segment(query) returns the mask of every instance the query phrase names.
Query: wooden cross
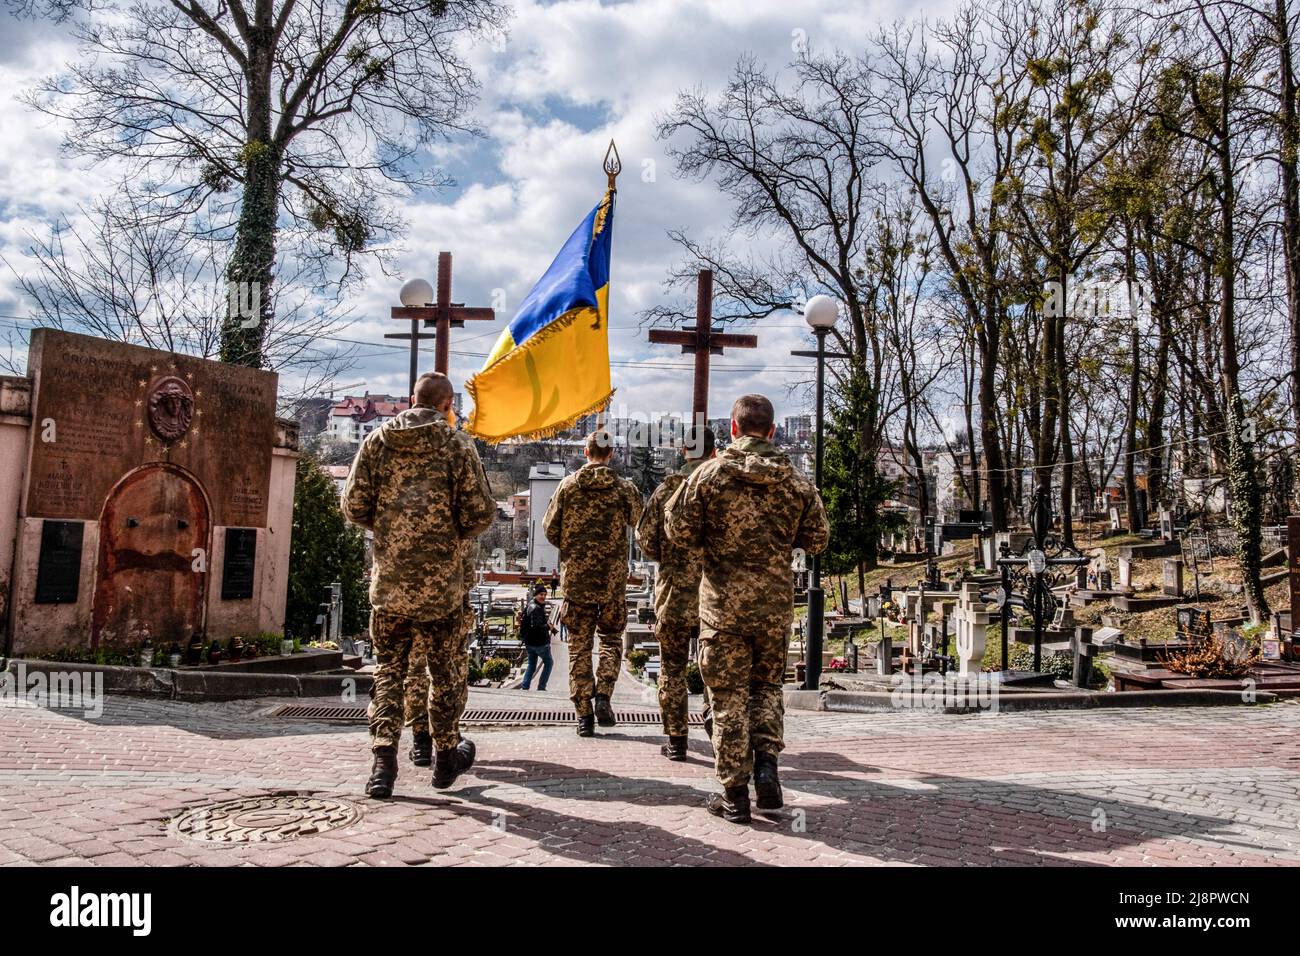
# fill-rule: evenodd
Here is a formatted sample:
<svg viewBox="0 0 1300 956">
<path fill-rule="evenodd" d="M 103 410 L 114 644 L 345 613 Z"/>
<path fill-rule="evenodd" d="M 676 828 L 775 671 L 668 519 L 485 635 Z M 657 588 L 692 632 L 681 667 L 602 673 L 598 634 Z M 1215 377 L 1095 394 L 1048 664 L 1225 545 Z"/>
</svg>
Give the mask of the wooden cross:
<svg viewBox="0 0 1300 956">
<path fill-rule="evenodd" d="M 435 338 L 435 370 L 444 374 L 449 374 L 449 349 L 450 329 L 463 327 L 465 320 L 493 321 L 496 314 L 492 308 L 467 307 L 462 303 L 452 303 L 450 299 L 452 260 L 451 252 L 440 252 L 438 258 L 437 303 L 412 307 L 401 306 L 392 308 L 391 317 L 395 319 L 410 319 L 411 332 L 385 334 L 385 338 L 411 340 L 410 390 L 413 395 L 418 372 L 417 365 L 419 341 Z M 435 326 L 435 335 L 420 332 L 421 322 L 426 327 Z"/>
<path fill-rule="evenodd" d="M 697 291 L 696 324 L 679 330 L 653 329 L 649 330 L 649 341 L 654 344 L 671 344 L 680 345 L 684 354 L 694 354 L 693 424 L 707 423 L 710 358 L 712 354 L 722 354 L 725 347 L 740 348 L 757 348 L 757 336 L 752 334 L 719 333 L 712 330 L 713 272 L 708 270 L 698 272 Z"/>
</svg>

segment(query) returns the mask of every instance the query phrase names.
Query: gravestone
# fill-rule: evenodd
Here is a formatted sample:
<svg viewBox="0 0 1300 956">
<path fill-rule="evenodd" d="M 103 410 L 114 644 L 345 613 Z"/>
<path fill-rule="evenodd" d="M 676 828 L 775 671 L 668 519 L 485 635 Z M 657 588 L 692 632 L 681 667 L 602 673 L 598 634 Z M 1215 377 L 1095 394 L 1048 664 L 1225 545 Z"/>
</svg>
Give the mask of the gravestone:
<svg viewBox="0 0 1300 956">
<path fill-rule="evenodd" d="M 1183 576 L 1184 566 L 1181 558 L 1170 558 L 1163 561 L 1163 593 L 1170 596 L 1177 597 L 1183 597 Z"/>
<path fill-rule="evenodd" d="M 1160 537 L 1162 541 L 1168 542 L 1174 540 L 1173 521 L 1172 513 L 1166 509 L 1161 509 L 1159 516 Z"/>
<path fill-rule="evenodd" d="M 1111 532 L 1118 532 L 1122 530 L 1119 511 L 1116 507 L 1109 508 L 1110 528 Z"/>
<path fill-rule="evenodd" d="M 1121 554 L 1118 560 L 1119 570 L 1119 581 L 1118 585 L 1121 590 L 1132 590 L 1132 559 Z"/>
<path fill-rule="evenodd" d="M 19 480 L 0 482 L 0 528 L 12 528 L 16 546 L 0 560 L 0 588 L 8 599 L 11 623 L 8 651 L 25 654 L 103 647 L 132 648 L 146 632 L 154 642 L 187 643 L 195 631 L 218 639 L 283 629 L 297 442 L 297 425 L 276 419 L 277 374 L 50 329 L 36 329 L 30 339 L 27 377 L 4 380 L 27 385 L 27 408 L 7 408 L 0 418 L 0 460 L 17 456 L 24 467 Z"/>
<path fill-rule="evenodd" d="M 960 676 L 964 678 L 974 677 L 981 673 L 986 644 L 987 630 L 990 616 L 979 597 L 979 585 L 968 583 L 963 585 L 958 605 L 953 614 L 956 636 L 955 642 Z"/>
</svg>

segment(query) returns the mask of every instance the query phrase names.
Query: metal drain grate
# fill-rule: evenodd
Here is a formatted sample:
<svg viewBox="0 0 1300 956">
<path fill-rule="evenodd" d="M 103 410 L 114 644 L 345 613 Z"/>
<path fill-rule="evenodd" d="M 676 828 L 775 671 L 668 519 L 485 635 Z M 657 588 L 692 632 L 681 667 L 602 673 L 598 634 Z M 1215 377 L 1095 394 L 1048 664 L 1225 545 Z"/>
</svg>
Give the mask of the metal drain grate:
<svg viewBox="0 0 1300 956">
<path fill-rule="evenodd" d="M 578 721 L 573 710 L 556 710 L 490 709 L 476 708 L 465 711 L 461 718 L 461 723 L 474 724 L 540 725 L 573 725 Z M 368 717 L 365 707 L 282 705 L 268 715 L 275 718 L 337 722 L 365 723 Z M 636 725 L 660 725 L 662 715 L 657 711 L 614 711 L 618 724 Z M 690 726 L 702 726 L 703 719 L 701 714 L 690 714 L 689 721 Z"/>
<path fill-rule="evenodd" d="M 364 724 L 367 720 L 366 707 L 348 706 L 328 706 L 282 705 L 271 712 L 269 716 L 279 718 L 324 721 L 360 722 Z"/>
</svg>

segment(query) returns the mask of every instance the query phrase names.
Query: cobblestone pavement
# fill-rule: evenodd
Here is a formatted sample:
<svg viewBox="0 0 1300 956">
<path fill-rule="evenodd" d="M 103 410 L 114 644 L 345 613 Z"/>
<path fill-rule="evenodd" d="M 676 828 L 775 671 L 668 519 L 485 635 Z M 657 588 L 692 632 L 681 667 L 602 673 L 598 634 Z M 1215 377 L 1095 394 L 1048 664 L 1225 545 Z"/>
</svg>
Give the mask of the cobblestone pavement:
<svg viewBox="0 0 1300 956">
<path fill-rule="evenodd" d="M 788 807 L 747 827 L 723 823 L 700 809 L 705 795 L 715 788 L 708 743 L 694 730 L 689 763 L 669 763 L 660 756 L 658 728 L 621 726 L 585 741 L 563 727 L 474 728 L 480 761 L 454 791 L 440 794 L 403 756 L 396 799 L 382 804 L 360 797 L 369 764 L 364 728 L 272 719 L 265 714 L 277 701 L 194 704 L 117 697 L 95 721 L 72 712 L 0 707 L 0 865 L 49 864 L 159 865 L 638 864 L 877 864 L 1186 865 L 1297 864 L 1300 855 L 1300 702 L 1253 707 L 950 715 L 916 712 L 787 715 L 788 748 L 781 761 Z M 287 792 L 344 801 L 361 809 L 359 819 L 323 833 L 276 842 L 217 845 L 177 834 L 176 816 L 207 803 Z"/>
</svg>

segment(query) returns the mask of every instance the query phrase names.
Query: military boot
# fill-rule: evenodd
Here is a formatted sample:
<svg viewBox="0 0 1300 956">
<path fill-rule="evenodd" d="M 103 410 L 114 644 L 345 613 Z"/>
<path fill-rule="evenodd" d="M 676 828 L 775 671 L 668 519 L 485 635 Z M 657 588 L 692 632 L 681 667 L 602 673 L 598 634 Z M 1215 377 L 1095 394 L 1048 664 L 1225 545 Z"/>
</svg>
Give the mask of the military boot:
<svg viewBox="0 0 1300 956">
<path fill-rule="evenodd" d="M 588 715 L 578 717 L 577 735 L 581 737 L 592 737 L 595 733 L 595 720 L 594 715 Z"/>
<path fill-rule="evenodd" d="M 670 760 L 675 761 L 683 761 L 687 760 L 687 735 L 676 736 L 671 734 L 668 738 L 668 743 L 661 747 L 661 753 Z"/>
<path fill-rule="evenodd" d="M 734 787 L 727 787 L 723 794 L 715 794 L 710 796 L 706 804 L 707 811 L 711 814 L 733 823 L 751 823 L 750 802 L 747 784 Z"/>
<path fill-rule="evenodd" d="M 409 758 L 413 765 L 420 767 L 429 767 L 433 760 L 433 747 L 431 734 L 426 731 L 419 731 L 414 734 L 414 738 L 409 753 Z"/>
<path fill-rule="evenodd" d="M 391 797 L 398 772 L 397 754 L 395 745 L 376 748 L 373 752 L 373 760 L 372 773 L 366 785 L 366 795 L 375 799 L 387 799 Z"/>
<path fill-rule="evenodd" d="M 758 810 L 775 810 L 783 807 L 783 799 L 778 774 L 777 755 L 755 750 L 753 761 L 753 779 Z"/>
<path fill-rule="evenodd" d="M 475 760 L 476 748 L 473 742 L 462 737 L 457 747 L 444 750 L 438 750 L 436 754 L 432 784 L 436 789 L 445 789 L 450 787 L 458 776 L 471 768 Z"/>
<path fill-rule="evenodd" d="M 603 727 L 612 727 L 616 725 L 616 721 L 610 703 L 609 695 L 597 694 L 591 699 L 597 723 Z"/>
</svg>

